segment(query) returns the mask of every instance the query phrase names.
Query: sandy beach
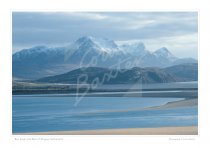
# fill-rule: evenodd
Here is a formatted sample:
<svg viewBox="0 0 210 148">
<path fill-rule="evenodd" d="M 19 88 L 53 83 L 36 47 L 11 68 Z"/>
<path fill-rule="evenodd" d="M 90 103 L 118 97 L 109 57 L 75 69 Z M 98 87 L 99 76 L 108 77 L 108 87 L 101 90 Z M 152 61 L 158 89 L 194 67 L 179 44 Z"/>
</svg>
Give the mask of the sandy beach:
<svg viewBox="0 0 210 148">
<path fill-rule="evenodd" d="M 183 126 L 181 127 L 167 127 L 149 128 L 134 128 L 116 129 L 107 129 L 93 130 L 89 130 L 71 131 L 61 131 L 47 132 L 43 132 L 25 133 L 17 133 L 13 135 L 197 135 L 198 133 L 198 127 L 196 126 Z"/>
</svg>

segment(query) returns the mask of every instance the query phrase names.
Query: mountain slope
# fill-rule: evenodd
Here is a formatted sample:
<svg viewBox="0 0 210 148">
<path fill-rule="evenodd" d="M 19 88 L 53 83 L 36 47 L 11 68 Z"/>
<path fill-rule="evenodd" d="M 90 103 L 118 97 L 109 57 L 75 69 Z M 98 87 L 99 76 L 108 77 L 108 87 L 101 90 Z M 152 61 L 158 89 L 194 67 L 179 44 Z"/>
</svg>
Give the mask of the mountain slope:
<svg viewBox="0 0 210 148">
<path fill-rule="evenodd" d="M 175 82 L 176 80 L 173 76 L 158 68 L 137 68 L 137 67 L 130 69 L 127 70 L 123 69 L 120 70 L 103 68 L 93 67 L 88 67 L 90 68 L 80 69 L 74 70 L 64 74 L 38 79 L 37 82 L 59 83 L 67 83 L 76 84 L 85 83 L 89 84 L 93 83 L 93 84 L 97 83 L 101 84 L 124 84 L 143 83 L 160 83 Z"/>
<path fill-rule="evenodd" d="M 12 69 L 13 77 L 21 78 L 26 79 L 34 78 L 38 77 L 42 77 L 46 75 L 54 75 L 58 73 L 60 71 L 61 73 L 66 71 L 62 71 L 62 67 L 64 66 L 60 65 L 58 66 L 59 63 L 63 63 L 65 48 L 48 48 L 44 46 L 38 46 L 29 49 L 25 49 L 21 51 L 14 54 L 13 53 L 12 60 Z"/>
<path fill-rule="evenodd" d="M 165 68 L 164 71 L 172 75 L 179 81 L 198 81 L 198 64 L 196 63 L 189 63 L 187 64 L 177 65 Z"/>
</svg>

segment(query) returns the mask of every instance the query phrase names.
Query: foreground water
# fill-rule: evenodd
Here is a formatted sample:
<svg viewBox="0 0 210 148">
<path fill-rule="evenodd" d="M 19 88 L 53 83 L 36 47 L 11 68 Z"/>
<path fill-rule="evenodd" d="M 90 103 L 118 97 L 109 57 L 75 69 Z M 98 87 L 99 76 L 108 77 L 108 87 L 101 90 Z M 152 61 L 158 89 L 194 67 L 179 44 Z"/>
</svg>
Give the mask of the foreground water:
<svg viewBox="0 0 210 148">
<path fill-rule="evenodd" d="M 143 98 L 109 97 L 86 97 L 81 100 L 75 107 L 75 98 L 73 97 L 57 96 L 59 97 L 35 96 L 13 96 L 12 117 L 12 125 L 13 133 L 26 132 L 36 132 L 53 131 L 76 130 L 101 129 L 118 128 L 150 127 L 177 126 L 197 125 L 197 107 L 190 107 L 169 109 L 155 110 L 145 110 L 145 108 L 149 107 L 162 105 L 166 103 L 179 100 L 183 100 L 183 98 Z"/>
</svg>

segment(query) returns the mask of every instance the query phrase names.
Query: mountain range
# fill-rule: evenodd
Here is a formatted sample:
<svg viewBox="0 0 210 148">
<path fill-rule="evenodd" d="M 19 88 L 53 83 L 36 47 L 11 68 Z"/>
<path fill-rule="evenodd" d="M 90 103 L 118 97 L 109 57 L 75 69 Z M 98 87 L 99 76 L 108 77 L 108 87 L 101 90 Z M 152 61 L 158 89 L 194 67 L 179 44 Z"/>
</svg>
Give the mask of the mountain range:
<svg viewBox="0 0 210 148">
<path fill-rule="evenodd" d="M 57 47 L 55 48 L 43 46 L 38 46 L 31 48 L 22 50 L 13 54 L 12 64 L 13 78 L 28 79 L 37 79 L 49 76 L 59 75 L 77 69 L 77 70 L 83 67 L 99 67 L 105 70 L 112 69 L 118 70 L 123 69 L 131 69 L 135 67 L 142 67 L 141 71 L 147 67 L 157 67 L 157 69 L 161 69 L 167 67 L 188 63 L 197 63 L 197 60 L 190 58 L 179 58 L 175 56 L 165 47 L 158 49 L 154 52 L 151 52 L 147 50 L 142 42 L 130 43 L 118 45 L 113 40 L 101 38 L 96 38 L 87 36 L 77 39 L 76 41 L 65 47 Z M 96 69 L 93 70 L 97 73 Z M 164 78 L 164 73 L 162 75 Z"/>
<path fill-rule="evenodd" d="M 42 78 L 35 81 L 35 82 L 56 83 L 80 84 L 96 84 L 94 83 L 103 84 L 129 84 L 140 83 L 144 84 L 153 83 L 161 83 L 176 82 L 193 81 L 197 81 L 198 79 L 198 71 L 197 64 L 193 63 L 195 64 L 188 64 L 178 65 L 170 67 L 164 68 L 144 68 L 134 67 L 130 69 L 115 69 L 103 68 L 95 67 L 81 68 L 59 75 L 47 77 Z"/>
</svg>

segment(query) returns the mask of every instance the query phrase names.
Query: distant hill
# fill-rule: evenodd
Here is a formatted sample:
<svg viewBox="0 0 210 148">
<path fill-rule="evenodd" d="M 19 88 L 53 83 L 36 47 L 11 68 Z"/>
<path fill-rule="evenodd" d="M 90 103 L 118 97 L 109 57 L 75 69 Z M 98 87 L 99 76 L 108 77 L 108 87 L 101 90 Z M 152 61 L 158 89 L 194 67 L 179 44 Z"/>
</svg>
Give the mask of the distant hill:
<svg viewBox="0 0 210 148">
<path fill-rule="evenodd" d="M 59 75 L 58 75 L 47 77 L 42 78 L 37 80 L 37 82 L 58 83 L 72 83 L 70 84 L 84 83 L 82 82 L 89 84 L 93 83 L 114 84 L 130 84 L 138 82 L 143 84 L 154 83 L 166 83 L 170 82 L 191 81 L 196 81 L 198 76 L 198 68 L 197 64 L 186 64 L 182 65 L 178 65 L 170 67 L 164 68 L 140 68 L 136 67 L 129 69 L 119 69 L 121 70 L 104 68 L 94 67 L 82 68 L 78 69 Z"/>
<path fill-rule="evenodd" d="M 185 64 L 177 65 L 165 68 L 164 71 L 174 76 L 174 78 L 178 81 L 198 81 L 198 64 L 196 63 L 187 63 L 189 64 Z"/>
</svg>

